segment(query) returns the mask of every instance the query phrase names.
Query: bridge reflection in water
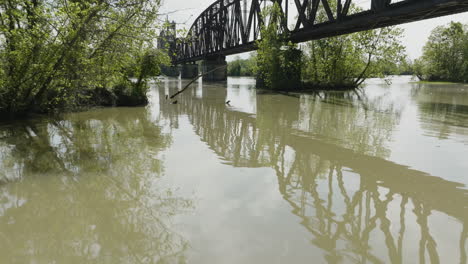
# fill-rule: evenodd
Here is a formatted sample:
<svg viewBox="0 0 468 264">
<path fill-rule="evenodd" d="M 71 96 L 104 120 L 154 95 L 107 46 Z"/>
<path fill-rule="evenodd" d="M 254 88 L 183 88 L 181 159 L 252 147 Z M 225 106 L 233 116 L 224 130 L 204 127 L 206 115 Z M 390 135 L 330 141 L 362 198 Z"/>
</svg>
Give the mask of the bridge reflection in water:
<svg viewBox="0 0 468 264">
<path fill-rule="evenodd" d="M 235 167 L 269 167 L 274 169 L 278 178 L 279 192 L 288 203 L 304 228 L 311 236 L 312 243 L 326 252 L 324 257 L 328 263 L 348 262 L 365 263 L 415 263 L 418 255 L 420 263 L 467 263 L 468 213 L 468 192 L 465 185 L 438 177 L 388 161 L 391 154 L 388 145 L 399 122 L 403 107 L 390 100 L 386 88 L 377 87 L 373 93 L 360 94 L 352 92 L 294 96 L 267 94 L 250 89 L 252 83 L 230 78 L 228 89 L 212 84 L 195 85 L 193 89 L 181 95 L 177 107 L 162 102 L 159 106 L 162 119 L 170 120 L 172 127 L 177 127 L 179 116 L 187 115 L 197 135 L 225 162 Z M 179 85 L 177 80 L 167 80 L 165 89 L 158 89 L 159 98 L 164 98 L 165 94 L 176 89 Z M 233 107 L 224 105 L 229 98 Z"/>
</svg>

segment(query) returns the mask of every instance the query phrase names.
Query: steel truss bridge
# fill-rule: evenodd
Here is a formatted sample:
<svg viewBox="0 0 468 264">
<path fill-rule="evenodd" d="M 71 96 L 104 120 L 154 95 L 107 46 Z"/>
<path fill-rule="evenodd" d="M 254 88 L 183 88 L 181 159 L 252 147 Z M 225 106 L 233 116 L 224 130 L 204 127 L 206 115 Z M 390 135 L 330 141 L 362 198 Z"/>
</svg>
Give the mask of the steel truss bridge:
<svg viewBox="0 0 468 264">
<path fill-rule="evenodd" d="M 291 41 L 297 43 L 345 34 L 395 25 L 468 11 L 468 0 L 218 0 L 211 5 L 197 18 L 184 39 L 176 47 L 176 63 L 183 63 L 192 62 L 210 57 L 223 56 L 255 50 L 255 41 L 261 39 L 260 31 L 263 25 L 268 25 L 269 21 L 265 21 L 262 17 L 262 11 L 275 2 L 279 4 L 281 11 L 281 21 L 279 27 L 282 32 L 287 32 Z"/>
</svg>

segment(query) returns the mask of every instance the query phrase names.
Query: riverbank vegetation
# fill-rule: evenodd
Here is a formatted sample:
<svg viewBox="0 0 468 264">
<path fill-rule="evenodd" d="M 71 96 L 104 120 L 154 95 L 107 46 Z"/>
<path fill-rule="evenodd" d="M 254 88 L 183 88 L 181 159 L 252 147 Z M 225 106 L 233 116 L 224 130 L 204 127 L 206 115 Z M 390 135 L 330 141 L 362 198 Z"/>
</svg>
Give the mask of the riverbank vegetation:
<svg viewBox="0 0 468 264">
<path fill-rule="evenodd" d="M 405 49 L 401 42 L 403 31 L 395 27 L 388 27 L 379 29 L 360 32 L 307 42 L 305 56 L 306 66 L 304 69 L 304 77 L 309 87 L 332 89 L 352 89 L 358 87 L 367 79 L 373 77 L 384 77 L 387 72 L 396 71 L 398 63 L 405 60 Z M 317 15 L 318 21 L 325 21 L 327 17 L 326 10 L 321 10 Z M 359 12 L 358 7 L 352 5 L 350 13 Z M 336 1 L 331 4 L 336 6 Z"/>
<path fill-rule="evenodd" d="M 461 82 L 465 83 L 468 82 L 468 25 L 464 25 L 460 23 L 452 22 L 446 26 L 440 26 L 434 29 L 431 34 L 428 41 L 425 45 L 423 51 L 423 55 L 415 61 L 413 66 L 415 75 L 422 81 L 430 81 Z"/>
<path fill-rule="evenodd" d="M 12 0 L 0 2 L 0 115 L 12 116 L 34 112 L 39 113 L 47 113 L 68 110 L 73 110 L 94 105 L 130 105 L 145 104 L 148 77 L 159 74 L 159 65 L 168 61 L 168 56 L 152 48 L 156 35 L 154 22 L 161 2 L 157 0 L 149 1 L 141 0 L 119 1 L 108 0 L 90 1 L 53 1 L 34 0 L 22 1 Z"/>
<path fill-rule="evenodd" d="M 411 73 L 410 64 L 406 58 L 405 49 L 401 42 L 403 32 L 400 28 L 391 27 L 311 41 L 301 46 L 302 50 L 298 50 L 296 45 L 286 41 L 288 32 L 280 26 L 280 7 L 276 4 L 264 12 L 264 21 L 271 21 L 261 29 L 262 39 L 257 42 L 258 53 L 255 60 L 255 73 L 261 85 L 274 90 L 279 89 L 287 90 L 292 89 L 331 89 L 336 90 L 357 88 L 369 77 L 383 77 L 387 74 L 391 74 L 403 72 Z M 248 63 L 232 62 L 232 70 L 236 69 L 236 73 L 242 73 L 242 66 Z M 322 10 L 317 13 L 317 21 L 325 21 L 327 16 L 326 11 Z M 350 7 L 354 10 L 358 7 Z"/>
<path fill-rule="evenodd" d="M 257 87 L 266 88 L 274 90 L 289 90 L 301 86 L 302 60 L 302 52 L 297 49 L 297 45 L 287 41 L 288 36 L 287 31 L 283 28 L 282 17 L 282 13 L 279 4 L 275 2 L 273 5 L 262 11 L 263 21 L 269 21 L 268 25 L 263 25 L 261 29 L 261 40 L 256 42 L 257 50 L 257 55 L 255 58 L 255 66 L 254 71 L 257 78 Z"/>
<path fill-rule="evenodd" d="M 251 77 L 255 76 L 255 67 L 256 63 L 255 60 L 256 60 L 255 56 L 251 57 L 247 59 L 242 59 L 238 56 L 236 56 L 236 58 L 232 61 L 228 62 L 228 75 L 231 76 L 238 77 L 242 76 L 247 77 Z"/>
<path fill-rule="evenodd" d="M 355 88 L 359 86 L 367 79 L 371 77 L 384 77 L 386 72 L 389 72 L 389 66 L 396 68 L 398 63 L 404 59 L 404 48 L 400 41 L 403 33 L 401 29 L 390 27 L 369 31 L 365 31 L 347 35 L 312 41 L 308 43 L 305 55 L 306 66 L 304 69 L 304 76 L 309 86 L 314 87 L 337 89 L 344 89 Z"/>
</svg>

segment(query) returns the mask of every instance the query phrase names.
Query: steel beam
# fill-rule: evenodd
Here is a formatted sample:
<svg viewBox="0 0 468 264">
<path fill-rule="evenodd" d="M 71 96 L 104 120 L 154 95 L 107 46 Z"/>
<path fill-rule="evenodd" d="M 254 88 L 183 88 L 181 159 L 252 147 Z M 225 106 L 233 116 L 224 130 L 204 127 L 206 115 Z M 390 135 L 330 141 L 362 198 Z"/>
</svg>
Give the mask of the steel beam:
<svg viewBox="0 0 468 264">
<path fill-rule="evenodd" d="M 406 0 L 402 1 L 390 0 L 371 0 L 369 9 L 352 14 L 350 12 L 354 0 L 294 0 L 298 14 L 293 31 L 287 28 L 287 14 L 291 11 L 287 1 L 283 0 L 218 0 L 208 8 L 196 19 L 187 36 L 176 48 L 177 57 L 175 63 L 181 63 L 201 60 L 209 56 L 224 56 L 249 51 L 256 50 L 255 42 L 261 38 L 259 29 L 269 21 L 263 21 L 261 14 L 263 8 L 276 2 L 280 5 L 283 16 L 280 27 L 282 31 L 288 32 L 291 41 L 296 43 L 368 30 L 401 24 L 468 11 L 468 0 Z M 316 21 L 319 14 L 327 20 L 319 23 Z M 331 1 L 338 1 L 333 6 Z"/>
</svg>

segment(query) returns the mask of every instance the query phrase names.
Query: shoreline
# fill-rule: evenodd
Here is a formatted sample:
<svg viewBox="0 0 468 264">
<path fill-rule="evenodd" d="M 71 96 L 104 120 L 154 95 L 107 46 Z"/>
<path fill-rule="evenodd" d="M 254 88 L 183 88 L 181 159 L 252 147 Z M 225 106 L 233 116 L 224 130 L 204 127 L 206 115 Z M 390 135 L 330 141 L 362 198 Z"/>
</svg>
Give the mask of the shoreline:
<svg viewBox="0 0 468 264">
<path fill-rule="evenodd" d="M 438 84 L 453 85 L 458 84 L 456 85 L 461 85 L 468 86 L 468 83 L 458 82 L 440 81 L 413 81 L 408 83 L 417 84 Z"/>
</svg>

